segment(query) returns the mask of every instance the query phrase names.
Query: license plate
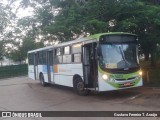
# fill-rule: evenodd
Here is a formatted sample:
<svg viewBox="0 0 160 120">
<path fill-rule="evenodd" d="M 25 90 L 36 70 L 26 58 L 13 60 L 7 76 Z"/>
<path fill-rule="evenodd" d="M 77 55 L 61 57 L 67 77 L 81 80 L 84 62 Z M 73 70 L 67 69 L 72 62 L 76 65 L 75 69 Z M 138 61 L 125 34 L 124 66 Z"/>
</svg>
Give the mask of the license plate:
<svg viewBox="0 0 160 120">
<path fill-rule="evenodd" d="M 129 82 L 127 83 L 122 84 L 125 86 L 130 86 L 132 84 Z"/>
</svg>

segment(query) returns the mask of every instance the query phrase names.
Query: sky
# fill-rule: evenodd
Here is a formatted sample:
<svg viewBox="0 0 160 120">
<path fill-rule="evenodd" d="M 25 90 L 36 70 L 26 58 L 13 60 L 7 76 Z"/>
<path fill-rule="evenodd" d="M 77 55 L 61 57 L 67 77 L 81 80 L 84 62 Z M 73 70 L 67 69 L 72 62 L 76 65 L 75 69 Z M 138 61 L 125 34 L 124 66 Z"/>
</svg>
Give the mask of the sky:
<svg viewBox="0 0 160 120">
<path fill-rule="evenodd" d="M 16 14 L 18 18 L 22 18 L 27 16 L 31 16 L 33 13 L 33 8 L 29 7 L 24 9 L 23 8 L 19 8 Z M 11 5 L 12 9 L 12 11 L 14 14 L 16 10 L 20 4 L 20 1 L 22 0 L 14 0 L 13 4 Z M 5 5 L 9 4 L 8 1 L 9 0 L 0 0 L 0 4 L 1 3 Z"/>
<path fill-rule="evenodd" d="M 28 16 L 31 16 L 33 13 L 33 8 L 29 8 L 31 7 L 24 9 L 20 8 L 18 11 L 17 16 L 20 18 Z"/>
<path fill-rule="evenodd" d="M 32 16 L 33 14 L 33 8 L 29 7 L 24 9 L 23 8 L 19 8 L 17 11 L 17 14 L 16 11 L 16 9 L 19 7 L 20 3 L 21 0 L 12 0 L 14 1 L 12 5 L 10 7 L 12 8 L 12 12 L 14 13 L 16 13 L 16 14 L 17 18 L 16 20 L 12 21 L 12 24 L 13 27 L 10 26 L 7 26 L 5 30 L 7 33 L 7 31 L 11 31 L 15 28 L 12 28 L 14 27 L 15 24 L 16 26 L 17 19 L 19 19 L 24 18 L 22 17 Z M 6 5 L 10 5 L 9 4 L 8 0 L 0 0 L 0 4 Z M 13 47 L 12 44 L 7 44 L 7 47 Z"/>
</svg>

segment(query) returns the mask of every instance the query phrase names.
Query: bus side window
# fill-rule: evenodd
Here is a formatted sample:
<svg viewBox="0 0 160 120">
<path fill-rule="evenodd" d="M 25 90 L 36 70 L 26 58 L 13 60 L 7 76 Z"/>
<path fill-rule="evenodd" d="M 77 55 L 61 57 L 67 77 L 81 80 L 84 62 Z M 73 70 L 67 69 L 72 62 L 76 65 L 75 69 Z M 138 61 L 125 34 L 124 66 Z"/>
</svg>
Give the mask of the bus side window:
<svg viewBox="0 0 160 120">
<path fill-rule="evenodd" d="M 49 65 L 53 65 L 53 51 L 50 51 L 49 54 Z"/>
<path fill-rule="evenodd" d="M 46 55 L 46 51 L 42 51 L 42 64 L 45 65 L 46 63 L 46 59 L 47 59 Z"/>
<path fill-rule="evenodd" d="M 72 62 L 79 63 L 81 62 L 81 53 L 77 53 L 79 54 L 75 54 L 73 55 L 73 59 L 74 61 Z"/>
<path fill-rule="evenodd" d="M 56 56 L 61 55 L 61 50 L 62 49 L 58 48 L 56 50 Z"/>
<path fill-rule="evenodd" d="M 39 59 L 38 60 L 38 64 L 41 65 L 42 65 L 42 51 L 38 52 Z"/>
<path fill-rule="evenodd" d="M 82 47 L 81 49 L 82 44 L 80 43 L 76 44 L 75 43 L 72 47 L 72 62 L 76 63 L 80 63 L 81 61 L 81 57 Z"/>
<path fill-rule="evenodd" d="M 29 53 L 28 56 L 28 61 L 29 65 L 34 65 L 34 54 L 33 53 Z"/>
<path fill-rule="evenodd" d="M 71 47 L 70 46 L 66 46 L 65 48 L 64 46 L 64 52 L 65 56 L 66 54 L 70 54 L 70 51 Z"/>
<path fill-rule="evenodd" d="M 62 56 L 57 56 L 58 60 L 58 63 L 62 63 Z"/>
<path fill-rule="evenodd" d="M 53 52 L 53 64 L 57 64 L 58 62 L 56 54 L 56 49 L 54 49 Z"/>
<path fill-rule="evenodd" d="M 55 59 L 54 63 L 57 64 L 62 63 L 62 56 L 63 48 L 56 48 L 55 51 L 55 56 L 54 54 Z"/>
<path fill-rule="evenodd" d="M 66 46 L 65 48 L 64 46 L 64 52 L 63 59 L 63 63 L 71 63 L 72 61 L 71 56 L 70 52 L 71 54 L 71 47 L 70 46 Z"/>
</svg>

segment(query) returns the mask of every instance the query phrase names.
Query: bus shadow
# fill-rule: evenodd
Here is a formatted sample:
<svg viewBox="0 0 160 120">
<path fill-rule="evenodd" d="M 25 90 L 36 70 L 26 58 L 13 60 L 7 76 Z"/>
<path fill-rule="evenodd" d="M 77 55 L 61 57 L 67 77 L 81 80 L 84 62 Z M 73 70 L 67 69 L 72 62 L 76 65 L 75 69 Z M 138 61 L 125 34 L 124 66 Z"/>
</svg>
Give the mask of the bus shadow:
<svg viewBox="0 0 160 120">
<path fill-rule="evenodd" d="M 134 98 L 135 96 L 139 96 L 140 94 L 140 92 L 136 91 L 132 88 L 132 91 L 131 89 L 119 90 L 112 91 L 100 92 L 97 93 L 93 92 L 90 93 L 90 96 L 95 97 L 102 100 L 125 100 Z"/>
<path fill-rule="evenodd" d="M 55 89 L 66 92 L 66 91 L 69 92 L 74 92 L 73 88 L 71 87 L 63 86 L 61 85 L 51 84 L 48 86 L 54 89 Z"/>
<path fill-rule="evenodd" d="M 97 99 L 98 97 L 99 101 L 101 98 L 101 100 L 105 100 L 120 99 L 125 99 L 132 98 L 132 97 L 140 95 L 140 91 L 139 93 L 136 89 L 135 91 L 136 88 L 129 88 L 131 89 L 120 90 L 110 91 L 100 92 L 90 91 L 87 97 L 90 97 L 94 99 L 94 98 Z M 70 93 L 76 95 L 77 95 L 75 92 L 73 88 L 59 85 L 50 85 L 50 87 L 59 91 Z M 83 96 L 82 96 L 80 97 L 85 97 Z"/>
<path fill-rule="evenodd" d="M 96 101 L 99 100 L 125 100 L 132 99 L 132 97 L 139 96 L 141 93 L 135 88 L 126 89 L 122 90 L 109 91 L 101 92 L 90 91 L 88 95 L 86 96 L 88 97 L 84 96 L 81 96 L 77 95 L 72 87 L 61 86 L 61 85 L 60 85 L 51 84 L 47 86 L 53 90 L 53 91 L 60 92 L 62 94 L 64 93 L 65 94 L 67 93 L 68 95 L 72 95 L 79 98 L 80 99 L 86 98 L 91 98 L 91 99 Z M 37 85 L 40 86 L 39 82 Z"/>
</svg>

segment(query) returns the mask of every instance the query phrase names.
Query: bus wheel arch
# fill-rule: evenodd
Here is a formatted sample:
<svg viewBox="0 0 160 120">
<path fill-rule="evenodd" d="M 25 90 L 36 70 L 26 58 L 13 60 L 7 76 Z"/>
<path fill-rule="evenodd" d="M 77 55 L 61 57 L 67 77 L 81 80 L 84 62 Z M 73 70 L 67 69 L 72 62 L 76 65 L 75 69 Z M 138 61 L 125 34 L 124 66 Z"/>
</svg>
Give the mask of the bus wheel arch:
<svg viewBox="0 0 160 120">
<path fill-rule="evenodd" d="M 85 88 L 84 82 L 81 77 L 81 76 L 76 74 L 76 75 L 73 76 L 73 87 L 75 92 L 79 95 L 84 96 L 88 95 L 89 91 L 89 90 Z"/>
<path fill-rule="evenodd" d="M 43 87 L 47 86 L 47 84 L 44 80 L 44 76 L 42 72 L 39 73 L 39 78 L 40 82 Z"/>
</svg>

